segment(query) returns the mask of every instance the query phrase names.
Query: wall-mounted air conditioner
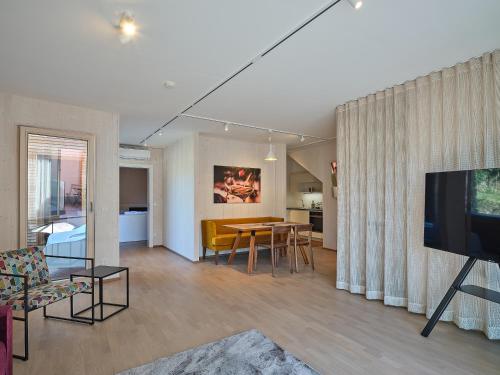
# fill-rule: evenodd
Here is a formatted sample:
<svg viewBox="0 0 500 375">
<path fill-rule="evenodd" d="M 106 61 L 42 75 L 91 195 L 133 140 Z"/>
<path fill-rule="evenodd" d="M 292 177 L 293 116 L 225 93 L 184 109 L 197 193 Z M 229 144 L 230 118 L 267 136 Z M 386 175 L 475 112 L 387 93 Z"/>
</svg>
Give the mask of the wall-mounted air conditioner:
<svg viewBox="0 0 500 375">
<path fill-rule="evenodd" d="M 119 151 L 120 159 L 144 160 L 149 160 L 151 155 L 150 150 L 146 149 L 134 148 L 120 147 Z"/>
</svg>

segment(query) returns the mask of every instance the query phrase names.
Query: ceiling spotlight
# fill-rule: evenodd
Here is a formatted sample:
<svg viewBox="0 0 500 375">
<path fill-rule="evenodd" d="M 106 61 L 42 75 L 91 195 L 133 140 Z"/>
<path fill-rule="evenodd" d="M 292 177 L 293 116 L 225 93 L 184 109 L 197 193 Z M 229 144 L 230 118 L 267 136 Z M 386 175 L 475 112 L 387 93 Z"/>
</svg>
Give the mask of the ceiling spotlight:
<svg viewBox="0 0 500 375">
<path fill-rule="evenodd" d="M 305 140 L 305 138 L 303 134 L 300 138 L 300 142 L 304 142 Z"/>
<path fill-rule="evenodd" d="M 229 124 L 227 123 L 225 123 L 224 130 L 226 132 L 230 131 L 229 130 Z"/>
<path fill-rule="evenodd" d="M 164 82 L 163 85 L 166 88 L 172 88 L 176 86 L 176 82 L 169 80 L 168 80 Z"/>
<path fill-rule="evenodd" d="M 163 135 L 162 131 L 159 131 L 158 134 L 160 136 L 162 136 Z"/>
<path fill-rule="evenodd" d="M 357 10 L 361 8 L 363 4 L 363 1 L 361 0 L 348 0 L 348 1 L 351 5 L 353 8 Z"/>
<path fill-rule="evenodd" d="M 124 44 L 130 42 L 137 33 L 137 26 L 135 20 L 132 15 L 128 12 L 122 12 L 118 25 L 118 28 L 121 34 L 120 39 L 121 43 Z"/>
</svg>

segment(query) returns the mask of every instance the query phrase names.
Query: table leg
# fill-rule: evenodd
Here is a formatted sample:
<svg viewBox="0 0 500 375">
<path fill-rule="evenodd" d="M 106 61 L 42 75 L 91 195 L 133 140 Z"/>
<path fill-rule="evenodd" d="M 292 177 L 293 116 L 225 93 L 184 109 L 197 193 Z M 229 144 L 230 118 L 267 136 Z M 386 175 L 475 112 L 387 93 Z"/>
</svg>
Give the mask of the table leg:
<svg viewBox="0 0 500 375">
<path fill-rule="evenodd" d="M 100 313 L 101 321 L 102 321 L 104 316 L 103 311 L 103 279 L 101 278 L 99 278 L 99 297 Z"/>
<path fill-rule="evenodd" d="M 233 244 L 232 252 L 231 253 L 228 259 L 228 264 L 232 264 L 234 258 L 236 254 L 236 251 L 238 247 L 239 243 L 241 239 L 242 233 L 241 231 L 238 231 L 237 235 Z"/>
<path fill-rule="evenodd" d="M 254 246 L 255 248 L 253 256 L 253 265 L 255 272 L 257 269 L 257 264 L 258 258 L 257 260 L 258 254 L 258 250 L 257 246 Z"/>
<path fill-rule="evenodd" d="M 129 306 L 129 268 L 127 268 L 126 271 L 126 303 L 127 309 Z"/>
<path fill-rule="evenodd" d="M 74 308 L 73 299 L 73 295 L 71 295 L 70 298 L 70 317 L 73 318 L 74 318 Z M 73 282 L 73 277 L 74 276 L 70 275 L 70 281 Z M 45 310 L 44 311 L 45 313 Z"/>
<path fill-rule="evenodd" d="M 248 264 L 248 268 L 247 270 L 249 274 L 251 274 L 253 270 L 253 266 L 255 249 L 255 231 L 251 231 L 250 243 L 249 254 Z"/>
</svg>

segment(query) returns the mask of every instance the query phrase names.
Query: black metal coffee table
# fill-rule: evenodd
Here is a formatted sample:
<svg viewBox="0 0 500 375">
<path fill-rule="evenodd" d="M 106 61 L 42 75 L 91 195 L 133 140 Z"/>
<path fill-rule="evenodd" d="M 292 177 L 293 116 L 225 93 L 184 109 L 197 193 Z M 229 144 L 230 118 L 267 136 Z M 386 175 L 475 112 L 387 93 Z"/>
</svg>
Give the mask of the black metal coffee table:
<svg viewBox="0 0 500 375">
<path fill-rule="evenodd" d="M 118 267 L 101 265 L 93 268 L 93 276 L 98 279 L 99 293 L 99 299 L 98 303 L 94 303 L 94 305 L 74 313 L 73 307 L 73 303 L 71 303 L 71 317 L 83 319 L 91 319 L 80 315 L 95 307 L 99 307 L 100 311 L 100 318 L 95 317 L 94 320 L 101 322 L 111 317 L 129 307 L 129 267 Z M 120 304 L 108 302 L 104 302 L 103 295 L 103 279 L 110 276 L 125 271 L 126 273 L 126 304 Z M 81 277 L 92 278 L 92 269 L 87 269 L 77 272 L 71 273 L 70 277 L 71 281 L 76 277 Z M 120 307 L 119 309 L 104 317 L 104 306 Z M 83 292 L 87 294 L 92 294 L 92 292 Z"/>
</svg>

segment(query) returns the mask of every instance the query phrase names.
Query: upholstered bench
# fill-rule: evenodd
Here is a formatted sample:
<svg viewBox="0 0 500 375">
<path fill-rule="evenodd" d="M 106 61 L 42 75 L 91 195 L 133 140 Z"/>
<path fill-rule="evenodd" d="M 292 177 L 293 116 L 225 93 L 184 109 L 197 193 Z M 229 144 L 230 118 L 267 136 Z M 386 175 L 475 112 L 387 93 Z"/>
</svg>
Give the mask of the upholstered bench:
<svg viewBox="0 0 500 375">
<path fill-rule="evenodd" d="M 93 291 L 92 280 L 84 281 L 80 280 L 74 281 L 66 280 L 52 281 L 49 274 L 49 270 L 46 261 L 46 257 L 70 259 L 80 259 L 84 261 L 90 261 L 93 270 L 93 258 L 70 257 L 47 255 L 39 248 L 35 247 L 29 248 L 0 252 L 0 305 L 10 305 L 14 311 L 24 311 L 24 318 L 14 316 L 15 320 L 23 321 L 25 330 L 25 356 L 14 355 L 14 357 L 24 360 L 28 360 L 28 313 L 40 308 L 44 308 L 44 317 L 75 321 L 82 323 L 94 324 L 94 317 L 85 319 L 79 319 L 50 316 L 46 314 L 46 306 L 83 292 Z"/>
<path fill-rule="evenodd" d="M 284 221 L 284 218 L 276 217 L 254 217 L 250 218 L 215 219 L 206 219 L 201 221 L 203 254 L 203 259 L 206 259 L 206 250 L 208 249 L 215 252 L 215 263 L 218 264 L 218 251 L 231 250 L 237 233 L 235 231 L 225 227 L 225 225 L 232 224 L 237 224 L 260 223 Z M 272 231 L 256 232 L 257 242 L 265 242 L 270 240 L 271 232 Z M 250 233 L 243 233 L 238 248 L 245 248 L 249 247 Z"/>
</svg>

